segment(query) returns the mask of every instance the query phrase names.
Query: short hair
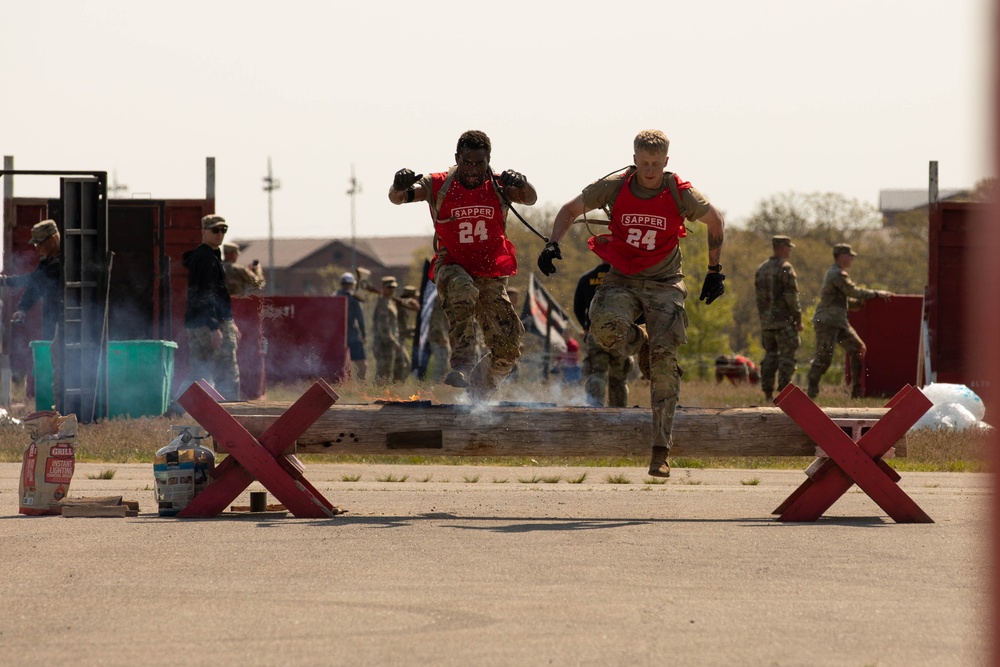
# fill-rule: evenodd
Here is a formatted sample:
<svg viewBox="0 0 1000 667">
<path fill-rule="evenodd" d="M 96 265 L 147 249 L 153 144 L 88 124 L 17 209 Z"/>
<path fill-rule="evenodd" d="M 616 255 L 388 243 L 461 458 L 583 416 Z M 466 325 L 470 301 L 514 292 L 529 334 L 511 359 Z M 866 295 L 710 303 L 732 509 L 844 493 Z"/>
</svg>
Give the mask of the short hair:
<svg viewBox="0 0 1000 667">
<path fill-rule="evenodd" d="M 456 153 L 460 153 L 463 148 L 467 148 L 474 150 L 485 149 L 488 155 L 491 153 L 491 143 L 490 139 L 484 132 L 477 130 L 470 130 L 463 133 L 459 138 L 456 149 Z"/>
<path fill-rule="evenodd" d="M 669 140 L 663 132 L 658 130 L 643 130 L 637 134 L 634 140 L 634 152 L 637 153 L 641 151 L 652 153 L 667 153 L 669 148 Z"/>
</svg>

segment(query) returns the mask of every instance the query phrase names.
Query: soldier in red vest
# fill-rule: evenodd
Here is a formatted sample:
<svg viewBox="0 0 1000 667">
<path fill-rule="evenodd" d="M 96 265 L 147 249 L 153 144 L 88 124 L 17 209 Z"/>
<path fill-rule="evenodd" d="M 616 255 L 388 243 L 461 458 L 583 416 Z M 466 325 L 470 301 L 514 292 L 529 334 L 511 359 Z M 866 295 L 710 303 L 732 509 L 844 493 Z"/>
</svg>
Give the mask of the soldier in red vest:
<svg viewBox="0 0 1000 667">
<path fill-rule="evenodd" d="M 519 356 L 523 327 L 506 291 L 507 279 L 517 272 L 515 249 L 504 232 L 510 202 L 532 205 L 537 199 L 536 191 L 523 175 L 510 169 L 496 175 L 490 165 L 491 141 L 482 131 L 467 131 L 459 137 L 455 157 L 456 164 L 446 172 L 422 175 L 405 168 L 397 172 L 387 196 L 393 204 L 427 201 L 435 228 L 435 254 L 431 273 L 448 319 L 452 369 L 445 378 L 446 385 L 468 388 L 473 400 L 488 400 L 509 374 Z M 488 353 L 480 359 L 476 352 L 476 323 L 481 329 Z"/>
<path fill-rule="evenodd" d="M 724 216 L 688 182 L 667 170 L 669 140 L 658 129 L 639 132 L 634 141 L 634 165 L 597 180 L 560 209 L 553 224 L 551 239 L 538 257 L 538 266 L 546 276 L 556 272 L 553 260 L 562 258 L 558 243 L 582 214 L 595 209 L 605 210 L 608 220 L 579 220 L 608 226 L 608 234 L 591 237 L 587 243 L 593 252 L 612 265 L 590 305 L 591 333 L 600 347 L 627 356 L 638 353 L 641 368 L 648 358 L 654 428 L 649 475 L 668 478 L 670 470 L 668 460 L 673 420 L 679 394 L 680 374 L 676 359 L 678 346 L 686 342 L 687 317 L 683 305 L 688 292 L 683 280 L 679 239 L 685 235 L 685 221 L 700 221 L 708 226 L 708 264 L 700 299 L 710 304 L 724 293 L 724 277 L 720 260 L 724 234 Z M 644 315 L 648 336 L 635 322 Z"/>
</svg>

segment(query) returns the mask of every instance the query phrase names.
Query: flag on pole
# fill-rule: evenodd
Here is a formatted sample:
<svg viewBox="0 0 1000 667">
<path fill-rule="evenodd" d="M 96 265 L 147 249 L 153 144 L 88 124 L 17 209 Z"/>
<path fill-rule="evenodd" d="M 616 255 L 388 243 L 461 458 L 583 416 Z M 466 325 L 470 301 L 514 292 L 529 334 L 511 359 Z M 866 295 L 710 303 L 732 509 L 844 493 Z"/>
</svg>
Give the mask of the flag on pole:
<svg viewBox="0 0 1000 667">
<path fill-rule="evenodd" d="M 568 314 L 546 290 L 533 272 L 529 276 L 527 294 L 522 311 L 521 320 L 525 328 L 525 332 L 547 338 L 547 347 L 559 353 L 566 352 L 566 343 L 563 337 L 563 332 L 573 325 Z"/>
<path fill-rule="evenodd" d="M 435 284 L 429 277 L 431 265 L 430 260 L 425 260 L 422 275 L 420 291 L 420 307 L 417 318 L 417 333 L 414 337 L 411 357 L 413 361 L 413 368 L 417 373 L 418 379 L 423 380 L 426 374 L 430 356 L 430 346 L 429 337 L 431 316 L 438 296 L 438 292 Z"/>
</svg>

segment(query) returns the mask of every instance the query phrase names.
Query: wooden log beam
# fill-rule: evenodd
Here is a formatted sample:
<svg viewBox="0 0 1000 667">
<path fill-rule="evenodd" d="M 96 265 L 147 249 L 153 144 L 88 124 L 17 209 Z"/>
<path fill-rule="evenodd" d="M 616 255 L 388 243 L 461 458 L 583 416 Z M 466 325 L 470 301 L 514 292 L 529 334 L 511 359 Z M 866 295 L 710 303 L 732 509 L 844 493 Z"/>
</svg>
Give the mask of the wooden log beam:
<svg viewBox="0 0 1000 667">
<path fill-rule="evenodd" d="M 503 404 L 491 406 L 445 405 L 418 401 L 378 404 L 334 404 L 298 438 L 296 452 L 364 455 L 481 456 L 623 457 L 648 455 L 652 435 L 652 417 L 649 408 L 554 407 L 548 404 Z M 815 445 L 796 423 L 776 407 L 733 408 L 703 408 L 679 407 L 674 420 L 672 456 L 705 457 L 727 457 L 814 456 Z M 222 404 L 251 434 L 260 435 L 287 407 L 286 403 L 262 402 L 238 402 Z M 830 418 L 840 421 L 849 435 L 861 425 L 874 423 L 888 411 L 884 408 L 827 408 Z M 896 456 L 905 456 L 905 439 L 896 444 Z"/>
</svg>

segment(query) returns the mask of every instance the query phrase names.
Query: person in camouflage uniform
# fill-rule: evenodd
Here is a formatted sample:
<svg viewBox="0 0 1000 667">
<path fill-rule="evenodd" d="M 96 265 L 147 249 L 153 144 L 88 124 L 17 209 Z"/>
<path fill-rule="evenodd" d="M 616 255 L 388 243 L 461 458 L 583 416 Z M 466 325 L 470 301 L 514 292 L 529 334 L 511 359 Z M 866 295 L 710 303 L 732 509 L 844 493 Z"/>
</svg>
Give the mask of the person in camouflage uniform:
<svg viewBox="0 0 1000 667">
<path fill-rule="evenodd" d="M 234 243 L 226 242 L 223 246 L 223 267 L 225 274 L 227 290 L 232 297 L 240 297 L 263 292 L 266 282 L 259 261 L 255 260 L 249 267 L 237 263 L 239 252 L 239 246 Z"/>
<path fill-rule="evenodd" d="M 680 390 L 680 370 L 677 364 L 677 348 L 686 342 L 687 316 L 683 305 L 688 292 L 683 280 L 679 239 L 686 235 L 685 220 L 703 222 L 708 228 L 708 267 L 699 299 L 711 304 L 725 292 L 720 256 L 724 237 L 724 217 L 703 195 L 675 174 L 667 171 L 669 139 L 659 130 L 640 131 L 633 143 L 634 166 L 599 179 L 584 189 L 583 193 L 561 207 L 554 221 L 550 240 L 538 257 L 538 266 L 545 276 L 556 272 L 553 260 L 562 258 L 558 243 L 585 212 L 603 208 L 608 214 L 608 221 L 588 221 L 607 225 L 610 233 L 589 238 L 588 247 L 611 265 L 590 306 L 591 332 L 600 347 L 628 356 L 640 351 L 639 366 L 644 366 L 641 348 L 648 345 L 653 434 L 649 475 L 668 478 L 670 470 L 667 458 L 672 441 L 672 426 Z M 635 322 L 641 315 L 645 317 L 647 334 Z"/>
<path fill-rule="evenodd" d="M 438 294 L 434 299 L 429 323 L 428 342 L 430 349 L 430 355 L 434 360 L 434 371 L 432 377 L 432 382 L 439 383 L 443 381 L 450 369 L 449 364 L 451 353 L 449 338 L 449 328 L 447 316 L 441 304 L 441 298 Z"/>
<path fill-rule="evenodd" d="M 591 302 L 597 290 L 612 265 L 605 262 L 582 275 L 578 282 L 574 297 L 574 314 L 585 331 L 584 346 L 586 355 L 583 362 L 583 373 L 585 377 L 586 404 L 593 406 L 626 407 L 628 400 L 627 377 L 633 366 L 632 357 L 623 355 L 615 350 L 608 351 L 599 345 L 590 331 L 590 320 L 589 311 Z"/>
<path fill-rule="evenodd" d="M 799 332 L 803 331 L 801 311 L 798 295 L 796 274 L 789 260 L 794 245 L 788 236 L 774 236 L 772 240 L 773 256 L 758 266 L 755 275 L 756 303 L 761 325 L 761 340 L 765 353 L 761 366 L 761 386 L 767 401 L 772 401 L 776 374 L 777 376 L 777 391 L 781 391 L 791 380 L 796 368 L 795 356 L 800 344 Z"/>
<path fill-rule="evenodd" d="M 537 192 L 524 175 L 510 169 L 496 174 L 490 165 L 491 141 L 485 133 L 473 130 L 461 134 L 456 147 L 455 164 L 449 171 L 423 175 L 404 168 L 396 172 L 387 198 L 395 205 L 426 200 L 434 223 L 436 254 L 432 264 L 432 275 L 448 320 L 452 369 L 445 378 L 445 385 L 467 387 L 472 401 L 489 400 L 512 370 L 520 353 L 520 344 L 524 330 L 506 292 L 509 277 L 516 273 L 517 264 L 514 246 L 506 236 L 506 220 L 511 202 L 532 205 L 537 199 Z M 478 323 L 488 352 L 480 358 L 476 351 L 475 330 Z"/>
<path fill-rule="evenodd" d="M 420 306 L 415 286 L 407 285 L 403 290 L 400 296 L 394 299 L 397 307 L 398 327 L 401 346 L 400 351 L 396 356 L 393 371 L 393 377 L 396 382 L 404 382 L 412 371 L 412 363 L 409 351 L 412 347 L 412 343 L 415 332 L 410 323 L 409 312 L 419 312 Z"/>
<path fill-rule="evenodd" d="M 374 332 L 373 351 L 376 361 L 376 383 L 389 383 L 393 381 L 393 371 L 395 367 L 397 355 L 404 353 L 400 339 L 398 313 L 397 306 L 393 297 L 398 284 L 394 277 L 388 276 L 382 279 L 382 292 L 376 303 L 372 319 L 372 327 Z"/>
<path fill-rule="evenodd" d="M 893 292 L 860 288 L 850 278 L 847 272 L 857 254 L 849 244 L 836 244 L 833 249 L 834 263 L 827 272 L 823 283 L 820 302 L 817 307 L 813 321 L 816 334 L 816 351 L 808 375 L 808 397 L 817 398 L 820 380 L 831 364 L 836 344 L 843 346 L 848 357 L 851 376 L 851 398 L 857 398 L 862 395 L 861 388 L 862 360 L 866 352 L 866 346 L 848 322 L 848 310 L 860 308 L 866 300 L 877 297 L 887 300 L 894 296 Z"/>
</svg>

